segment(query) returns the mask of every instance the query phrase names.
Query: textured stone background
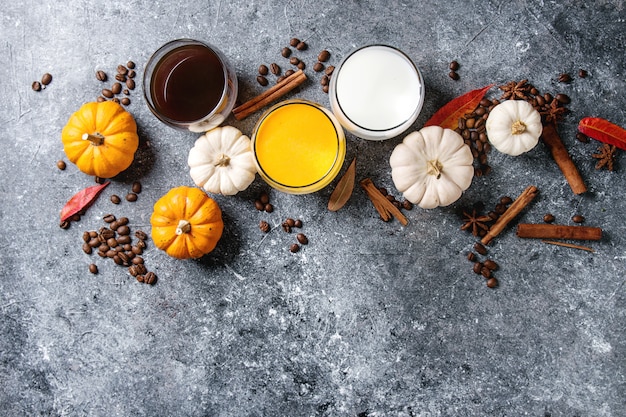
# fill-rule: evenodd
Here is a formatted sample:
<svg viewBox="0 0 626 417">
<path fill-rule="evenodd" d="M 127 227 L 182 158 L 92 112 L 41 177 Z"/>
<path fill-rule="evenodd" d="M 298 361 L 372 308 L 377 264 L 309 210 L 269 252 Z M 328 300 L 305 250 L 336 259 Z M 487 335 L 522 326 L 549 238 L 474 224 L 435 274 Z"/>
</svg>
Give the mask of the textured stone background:
<svg viewBox="0 0 626 417">
<path fill-rule="evenodd" d="M 582 144 L 575 139 L 576 125 L 583 116 L 600 116 L 626 127 L 626 13 L 624 1 L 459 1 L 437 2 L 385 1 L 155 1 L 60 2 L 28 0 L 3 4 L 0 14 L 0 140 L 2 144 L 0 195 L 0 416 L 626 416 L 625 278 L 626 156 L 620 151 L 617 172 L 596 171 L 591 156 L 598 143 Z M 388 43 L 403 49 L 422 70 L 428 88 L 423 112 L 411 130 L 417 130 L 439 107 L 457 95 L 485 85 L 527 78 L 542 91 L 566 93 L 572 97 L 571 111 L 558 128 L 590 191 L 574 196 L 543 144 L 520 158 L 491 152 L 492 174 L 477 179 L 453 207 L 408 212 L 409 226 L 381 222 L 360 188 L 342 210 L 334 214 L 325 209 L 331 189 L 302 197 L 270 192 L 276 211 L 270 215 L 256 212 L 251 202 L 266 186 L 259 177 L 248 190 L 233 197 L 215 197 L 224 211 L 226 231 L 215 252 L 198 261 L 176 261 L 150 246 L 145 262 L 160 276 L 156 286 L 138 284 L 124 269 L 81 252 L 81 232 L 99 227 L 106 212 L 131 218 L 131 227 L 148 231 L 152 204 L 171 187 L 192 184 L 185 161 L 196 135 L 166 128 L 150 114 L 138 88 L 132 92 L 130 109 L 138 122 L 142 145 L 131 168 L 114 180 L 84 218 L 66 231 L 58 228 L 58 211 L 71 195 L 94 182 L 71 165 L 62 172 L 54 164 L 64 156 L 59 134 L 69 115 L 84 102 L 94 100 L 103 86 L 93 76 L 97 68 L 113 74 L 117 65 L 132 58 L 141 70 L 153 50 L 177 37 L 199 38 L 219 46 L 237 68 L 243 101 L 261 91 L 255 80 L 257 65 L 274 61 L 286 65 L 279 52 L 293 35 L 306 40 L 311 48 L 301 56 L 312 64 L 319 49 L 328 48 L 335 64 L 354 47 L 370 43 Z M 489 290 L 464 258 L 475 239 L 460 230 L 459 208 L 481 200 L 490 207 L 503 195 L 516 196 L 528 185 L 536 184 L 541 194 L 517 221 L 538 222 L 549 211 L 566 225 L 577 212 L 605 231 L 602 241 L 590 243 L 595 254 L 518 239 L 511 226 L 488 249 L 499 265 L 500 288 Z M 348 135 L 348 160 L 358 156 L 357 179 L 368 177 L 393 191 L 387 157 L 402 137 L 375 144 Z M 264 237 L 256 225 L 263 219 L 276 226 L 287 216 L 302 218 L 310 244 L 294 255 L 287 250 L 294 237 L 277 229 Z M 319 76 L 309 70 L 310 82 L 291 95 L 329 104 L 319 87 Z M 110 204 L 109 195 L 126 193 L 136 178 L 145 186 L 137 203 Z M 46 90 L 35 94 L 30 85 L 48 71 L 55 77 Z M 460 81 L 449 80 L 447 65 L 453 58 L 461 62 Z M 256 116 L 241 122 L 226 120 L 250 135 Z M 575 75 L 570 85 L 555 81 L 561 71 Z M 86 271 L 90 261 L 101 267 L 97 277 Z M 576 77 L 579 67 L 590 72 L 586 79 Z"/>
</svg>

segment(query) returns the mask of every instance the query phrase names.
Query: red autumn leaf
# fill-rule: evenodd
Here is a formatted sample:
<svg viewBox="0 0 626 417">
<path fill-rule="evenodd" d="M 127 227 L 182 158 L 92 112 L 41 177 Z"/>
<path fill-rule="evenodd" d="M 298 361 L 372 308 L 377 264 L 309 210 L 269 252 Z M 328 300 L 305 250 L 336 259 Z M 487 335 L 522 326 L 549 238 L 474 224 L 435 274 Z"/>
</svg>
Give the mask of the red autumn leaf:
<svg viewBox="0 0 626 417">
<path fill-rule="evenodd" d="M 436 125 L 443 128 L 456 129 L 458 126 L 458 119 L 476 108 L 486 93 L 494 84 L 490 84 L 482 88 L 470 91 L 460 96 L 453 99 L 442 107 L 426 122 L 424 126 L 429 126 Z"/>
<path fill-rule="evenodd" d="M 111 183 L 108 180 L 107 182 L 85 188 L 74 195 L 64 206 L 61 211 L 61 221 L 66 221 L 75 214 L 76 214 L 90 206 L 95 200 L 103 189 Z"/>
<path fill-rule="evenodd" d="M 587 136 L 607 144 L 613 145 L 621 149 L 626 150 L 626 130 L 604 119 L 595 117 L 586 117 L 579 122 L 578 129 L 579 131 Z"/>
</svg>

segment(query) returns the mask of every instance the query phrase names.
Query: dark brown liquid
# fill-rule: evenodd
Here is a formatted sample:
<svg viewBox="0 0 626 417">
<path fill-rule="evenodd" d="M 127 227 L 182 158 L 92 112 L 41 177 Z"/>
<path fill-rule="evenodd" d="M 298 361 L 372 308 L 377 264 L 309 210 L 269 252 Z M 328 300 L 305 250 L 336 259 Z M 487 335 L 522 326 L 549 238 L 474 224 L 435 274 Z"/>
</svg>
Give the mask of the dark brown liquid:
<svg viewBox="0 0 626 417">
<path fill-rule="evenodd" d="M 156 65 L 151 82 L 151 91 L 154 102 L 154 108 L 161 114 L 169 119 L 180 122 L 190 122 L 199 120 L 216 108 L 221 98 L 225 88 L 225 81 L 224 68 L 219 58 L 213 51 L 202 45 L 187 45 L 175 49 L 163 57 Z"/>
</svg>

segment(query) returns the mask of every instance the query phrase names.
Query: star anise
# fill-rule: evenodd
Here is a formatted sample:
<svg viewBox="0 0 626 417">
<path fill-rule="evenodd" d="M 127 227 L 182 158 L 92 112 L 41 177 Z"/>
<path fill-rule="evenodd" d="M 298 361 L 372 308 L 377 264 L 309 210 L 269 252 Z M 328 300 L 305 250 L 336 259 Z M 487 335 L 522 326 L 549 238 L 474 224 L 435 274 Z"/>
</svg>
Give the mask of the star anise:
<svg viewBox="0 0 626 417">
<path fill-rule="evenodd" d="M 530 97 L 530 91 L 533 87 L 529 84 L 527 79 L 524 79 L 518 82 L 511 81 L 504 85 L 499 87 L 503 92 L 503 94 L 501 98 L 506 100 L 510 99 L 514 100 L 518 99 L 523 100 L 528 100 Z"/>
<path fill-rule="evenodd" d="M 470 213 L 463 211 L 463 219 L 464 223 L 461 227 L 461 230 L 470 230 L 474 236 L 479 236 L 482 230 L 483 233 L 489 231 L 489 225 L 487 224 L 493 220 L 490 216 L 486 215 L 478 215 L 475 209 Z"/>
<path fill-rule="evenodd" d="M 595 167 L 598 170 L 604 168 L 610 171 L 614 171 L 614 166 L 616 154 L 616 146 L 607 144 L 603 144 L 598 150 L 597 153 L 592 154 L 592 157 L 599 160 Z"/>
<path fill-rule="evenodd" d="M 542 116 L 544 122 L 549 123 L 554 123 L 560 120 L 563 116 L 568 110 L 556 99 L 552 99 L 552 101 L 541 108 L 540 113 Z"/>
</svg>

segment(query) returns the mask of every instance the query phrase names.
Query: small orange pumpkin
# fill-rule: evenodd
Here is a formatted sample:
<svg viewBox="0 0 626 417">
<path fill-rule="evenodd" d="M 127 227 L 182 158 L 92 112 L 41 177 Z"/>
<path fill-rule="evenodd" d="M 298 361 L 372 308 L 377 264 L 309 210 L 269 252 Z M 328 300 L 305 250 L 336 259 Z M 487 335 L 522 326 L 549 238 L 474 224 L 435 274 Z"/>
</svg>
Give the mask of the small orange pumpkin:
<svg viewBox="0 0 626 417">
<path fill-rule="evenodd" d="M 133 161 L 139 142 L 136 123 L 132 115 L 120 105 L 112 101 L 92 102 L 82 105 L 69 119 L 62 131 L 62 140 L 67 157 L 72 162 L 84 173 L 102 178 L 112 178 L 129 167 Z"/>
<path fill-rule="evenodd" d="M 217 203 L 204 192 L 198 188 L 182 186 L 171 189 L 155 203 L 150 221 L 152 228 L 151 236 L 156 246 L 172 257 L 180 259 L 199 258 L 211 252 L 216 246 L 222 234 L 224 226 L 221 211 Z"/>
</svg>

